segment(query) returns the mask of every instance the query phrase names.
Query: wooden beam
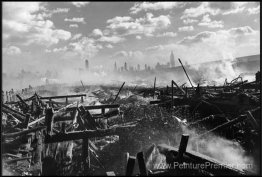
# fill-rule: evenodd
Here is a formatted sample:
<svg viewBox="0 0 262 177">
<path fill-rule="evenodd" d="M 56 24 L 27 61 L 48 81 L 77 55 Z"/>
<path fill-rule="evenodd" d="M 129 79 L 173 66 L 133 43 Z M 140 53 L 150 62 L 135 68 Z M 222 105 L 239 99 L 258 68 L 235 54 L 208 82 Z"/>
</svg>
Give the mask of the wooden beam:
<svg viewBox="0 0 262 177">
<path fill-rule="evenodd" d="M 7 109 L 8 108 L 2 107 L 2 111 L 7 114 L 11 114 L 13 116 L 21 122 L 24 122 L 25 118 L 25 115 L 24 117 L 19 114 L 17 114 L 17 113 Z"/>
<path fill-rule="evenodd" d="M 26 117 L 23 123 L 23 128 L 27 129 L 28 127 L 29 121 L 31 116 L 28 112 L 26 115 Z"/>
<path fill-rule="evenodd" d="M 111 104 L 113 105 L 108 104 L 105 104 L 101 105 L 97 105 L 87 106 L 83 106 L 85 110 L 99 109 L 103 109 L 104 107 L 104 109 L 109 108 L 118 108 L 121 106 L 118 104 Z M 75 107 L 70 107 L 65 110 L 67 111 L 72 111 L 77 108 Z"/>
<path fill-rule="evenodd" d="M 259 125 L 253 116 L 250 111 L 247 111 L 247 115 L 248 119 L 253 127 L 253 128 L 258 129 L 259 129 Z"/>
<path fill-rule="evenodd" d="M 47 128 L 45 126 L 42 126 L 34 128 L 31 129 L 18 132 L 5 134 L 1 135 L 5 138 L 13 138 L 19 136 L 25 135 L 30 133 L 38 131 Z"/>
<path fill-rule="evenodd" d="M 175 84 L 175 85 L 185 96 L 185 91 L 180 87 L 178 86 L 176 82 L 172 80 L 172 83 Z"/>
<path fill-rule="evenodd" d="M 123 87 L 125 83 L 124 81 L 118 92 L 115 98 L 112 103 L 113 104 L 116 100 L 119 94 Z"/>
<path fill-rule="evenodd" d="M 188 142 L 189 136 L 188 134 L 183 134 L 181 138 L 180 144 L 178 152 L 178 162 L 181 163 L 182 161 L 183 155 L 186 151 L 187 146 Z"/>
<path fill-rule="evenodd" d="M 88 138 L 84 138 L 83 141 L 82 149 L 83 153 L 82 155 L 83 159 L 84 171 L 84 175 L 87 174 L 87 173 L 90 168 L 90 158 L 89 145 Z"/>
<path fill-rule="evenodd" d="M 139 152 L 138 154 L 137 152 L 137 158 L 140 172 L 140 176 L 148 176 L 147 169 L 145 163 L 144 156 L 143 152 Z"/>
<path fill-rule="evenodd" d="M 97 137 L 101 137 L 113 135 L 117 135 L 126 131 L 131 130 L 129 129 L 135 127 L 135 125 L 130 125 L 132 126 L 125 126 L 117 127 L 109 129 L 91 130 L 79 131 L 66 133 L 64 134 L 59 134 L 51 135 L 53 136 L 47 135 L 45 138 L 45 143 L 50 143 L 67 141 L 74 140 L 83 139 L 88 138 L 86 139 Z"/>
<path fill-rule="evenodd" d="M 45 124 L 47 128 L 47 134 L 52 135 L 53 124 L 54 120 L 54 113 L 52 108 L 47 108 L 46 111 L 45 120 Z"/>
<path fill-rule="evenodd" d="M 16 161 L 28 160 L 32 158 L 30 155 L 29 157 L 25 157 L 17 158 L 9 160 L 3 161 L 8 164 L 11 163 L 18 162 Z"/>
<path fill-rule="evenodd" d="M 10 111 L 15 113 L 23 117 L 25 117 L 25 114 L 22 113 L 13 109 L 8 106 L 4 104 L 2 104 L 2 108 L 6 108 L 7 110 L 11 110 Z"/>
<path fill-rule="evenodd" d="M 37 170 L 40 174 L 41 176 L 42 172 L 42 136 L 41 131 L 37 131 L 36 134 L 37 143 L 36 146 L 36 150 L 34 158 L 34 162 L 37 168 Z"/>
<path fill-rule="evenodd" d="M 216 131 L 230 126 L 242 121 L 246 119 L 248 117 L 245 115 L 240 115 L 240 116 L 230 121 L 220 125 L 210 130 L 209 130 L 206 132 L 198 136 L 197 137 L 199 138 L 208 134 L 215 131 L 216 129 Z"/>
<path fill-rule="evenodd" d="M 69 95 L 55 96 L 44 97 L 40 97 L 41 100 L 46 99 L 55 99 L 66 98 L 79 97 L 86 96 L 86 94 L 80 94 L 76 95 Z"/>
<path fill-rule="evenodd" d="M 153 95 L 153 99 L 154 99 L 155 93 L 156 79 L 156 76 L 155 78 L 154 83 Z"/>
<path fill-rule="evenodd" d="M 132 156 L 129 156 L 127 163 L 126 170 L 126 176 L 132 176 L 134 169 L 135 165 L 136 157 Z"/>
</svg>

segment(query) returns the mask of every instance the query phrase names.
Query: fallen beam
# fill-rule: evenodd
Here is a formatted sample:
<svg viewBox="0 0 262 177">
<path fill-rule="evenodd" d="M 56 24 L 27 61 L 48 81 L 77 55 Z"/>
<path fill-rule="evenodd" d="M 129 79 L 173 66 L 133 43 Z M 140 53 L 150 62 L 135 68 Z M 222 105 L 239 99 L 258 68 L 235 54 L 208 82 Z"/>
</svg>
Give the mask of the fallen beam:
<svg viewBox="0 0 262 177">
<path fill-rule="evenodd" d="M 127 163 L 126 170 L 126 176 L 131 176 L 133 173 L 135 165 L 136 157 L 132 156 L 129 156 Z"/>
<path fill-rule="evenodd" d="M 210 130 L 209 130 L 206 132 L 198 136 L 197 137 L 199 138 L 208 134 L 215 131 L 228 127 L 242 121 L 246 119 L 248 117 L 245 115 L 240 115 L 240 116 L 230 121 L 216 127 Z"/>
<path fill-rule="evenodd" d="M 34 128 L 27 130 L 26 130 L 19 132 L 4 134 L 2 135 L 4 139 L 5 138 L 13 138 L 19 136 L 25 135 L 30 133 L 38 131 L 46 128 L 46 126 L 42 126 Z"/>
<path fill-rule="evenodd" d="M 30 155 L 29 157 L 25 157 L 17 158 L 9 160 L 3 161 L 8 164 L 11 163 L 18 162 L 16 161 L 28 160 L 32 158 Z"/>
<path fill-rule="evenodd" d="M 136 126 L 135 125 L 131 126 L 125 126 L 117 127 L 109 129 L 94 130 L 90 130 L 71 132 L 63 134 L 58 134 L 50 136 L 50 135 L 45 137 L 45 143 L 50 143 L 68 141 L 73 140 L 84 139 L 88 139 L 96 137 L 101 137 L 113 135 L 117 135 L 124 132 L 124 131 L 131 130 L 128 128 L 132 128 Z"/>
<path fill-rule="evenodd" d="M 118 92 L 115 98 L 112 103 L 113 104 L 115 102 L 118 97 L 118 96 L 120 93 L 125 83 L 124 81 Z"/>
<path fill-rule="evenodd" d="M 85 110 L 99 109 L 114 108 L 118 108 L 121 106 L 118 104 L 111 104 L 113 105 L 108 104 L 104 104 L 102 105 L 97 105 L 87 106 L 83 106 Z M 67 111 L 72 111 L 76 109 L 76 107 L 70 107 L 65 110 Z"/>
<path fill-rule="evenodd" d="M 2 104 L 2 108 L 6 108 L 7 110 L 11 110 L 10 111 L 15 113 L 23 117 L 25 117 L 25 114 L 22 113 L 13 109 L 8 106 L 4 104 Z"/>
<path fill-rule="evenodd" d="M 25 116 L 21 116 L 21 115 L 17 113 L 7 109 L 4 107 L 2 107 L 2 111 L 7 114 L 10 114 L 20 121 L 20 122 L 24 122 L 25 118 Z"/>
<path fill-rule="evenodd" d="M 81 94 L 77 95 L 69 95 L 55 96 L 44 97 L 40 97 L 41 100 L 46 99 L 53 99 L 68 98 L 79 97 L 86 96 L 86 94 Z"/>
</svg>

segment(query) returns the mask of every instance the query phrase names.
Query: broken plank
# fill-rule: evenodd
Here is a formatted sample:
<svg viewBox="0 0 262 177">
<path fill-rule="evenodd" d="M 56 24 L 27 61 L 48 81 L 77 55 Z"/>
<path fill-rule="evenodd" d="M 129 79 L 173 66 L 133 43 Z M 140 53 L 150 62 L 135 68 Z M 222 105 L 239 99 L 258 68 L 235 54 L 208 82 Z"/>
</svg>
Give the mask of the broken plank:
<svg viewBox="0 0 262 177">
<path fill-rule="evenodd" d="M 138 154 L 137 152 L 137 158 L 139 167 L 140 175 L 143 176 L 147 176 L 148 175 L 147 170 L 145 163 L 144 155 L 143 152 L 139 152 Z"/>
<path fill-rule="evenodd" d="M 19 132 L 5 134 L 1 135 L 5 138 L 14 138 L 15 137 L 24 135 L 34 132 L 45 129 L 47 127 L 45 126 L 41 126 L 39 127 L 34 128 L 27 130 L 26 130 Z"/>
<path fill-rule="evenodd" d="M 129 156 L 127 163 L 126 170 L 126 176 L 131 176 L 133 173 L 135 165 L 136 157 L 132 156 Z"/>
<path fill-rule="evenodd" d="M 45 142 L 48 143 L 60 142 L 65 141 L 75 140 L 87 138 L 100 137 L 108 136 L 113 135 L 117 135 L 123 132 L 123 131 L 127 131 L 136 126 L 120 126 L 122 127 L 117 127 L 109 129 L 94 130 L 90 130 L 71 132 L 63 134 L 58 134 L 50 136 L 47 135 L 45 138 Z"/>
<path fill-rule="evenodd" d="M 114 108 L 118 108 L 121 106 L 118 104 L 114 104 L 110 105 L 108 104 L 104 104 L 102 105 L 95 105 L 87 106 L 83 106 L 85 110 L 99 109 Z M 72 111 L 77 108 L 75 107 L 70 107 L 65 110 L 67 111 Z"/>
<path fill-rule="evenodd" d="M 56 96 L 44 97 L 40 97 L 41 100 L 46 99 L 53 99 L 68 98 L 79 97 L 86 96 L 86 94 L 80 94 L 76 95 L 68 95 Z"/>
</svg>

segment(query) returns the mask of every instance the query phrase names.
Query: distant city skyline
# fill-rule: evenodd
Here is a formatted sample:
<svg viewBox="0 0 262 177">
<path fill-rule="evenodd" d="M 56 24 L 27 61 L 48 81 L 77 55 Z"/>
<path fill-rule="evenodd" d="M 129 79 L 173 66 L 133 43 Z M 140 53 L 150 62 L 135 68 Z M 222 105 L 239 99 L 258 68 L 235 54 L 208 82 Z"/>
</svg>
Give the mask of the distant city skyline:
<svg viewBox="0 0 262 177">
<path fill-rule="evenodd" d="M 3 57 L 3 73 L 17 73 L 22 69 L 43 72 L 48 69 L 59 71 L 85 67 L 83 64 L 86 59 L 92 67 L 105 68 L 113 65 L 116 60 L 121 67 L 126 62 L 135 67 L 139 63 L 142 70 L 145 64 L 152 63 L 151 68 L 158 62 L 165 64 L 169 61 L 170 51 L 174 51 L 175 63 L 178 57 L 189 63 L 193 63 L 251 55 L 260 54 L 260 2 L 24 2 L 3 2 L 2 31 Z"/>
</svg>

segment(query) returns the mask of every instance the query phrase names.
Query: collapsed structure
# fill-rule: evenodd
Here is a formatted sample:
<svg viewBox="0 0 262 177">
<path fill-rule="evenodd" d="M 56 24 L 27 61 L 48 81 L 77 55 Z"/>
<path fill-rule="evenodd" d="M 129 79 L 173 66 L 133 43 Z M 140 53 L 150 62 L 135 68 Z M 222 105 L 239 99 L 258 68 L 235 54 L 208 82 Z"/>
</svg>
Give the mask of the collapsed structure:
<svg viewBox="0 0 262 177">
<path fill-rule="evenodd" d="M 179 86 L 173 79 L 168 87 L 156 87 L 156 77 L 153 88 L 135 87 L 124 86 L 125 81 L 120 88 L 112 86 L 88 87 L 83 85 L 77 88 L 82 94 L 51 96 L 41 96 L 42 91 L 30 88 L 31 92 L 17 94 L 13 92 L 7 93 L 2 92 L 2 139 L 3 165 L 4 173 L 11 173 L 11 175 L 135 175 L 151 176 L 166 175 L 240 175 L 257 174 L 259 166 L 260 138 L 260 83 L 260 72 L 254 82 L 243 81 L 241 76 L 229 82 L 225 81 L 224 86 L 200 86 L 194 87 L 191 83 L 191 87 Z M 216 136 L 226 141 L 234 142 L 244 149 L 246 157 L 252 157 L 252 168 L 231 166 L 206 151 L 207 142 Z M 203 168 L 198 165 L 209 164 Z"/>
</svg>

